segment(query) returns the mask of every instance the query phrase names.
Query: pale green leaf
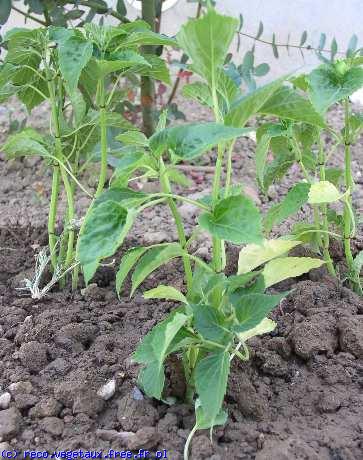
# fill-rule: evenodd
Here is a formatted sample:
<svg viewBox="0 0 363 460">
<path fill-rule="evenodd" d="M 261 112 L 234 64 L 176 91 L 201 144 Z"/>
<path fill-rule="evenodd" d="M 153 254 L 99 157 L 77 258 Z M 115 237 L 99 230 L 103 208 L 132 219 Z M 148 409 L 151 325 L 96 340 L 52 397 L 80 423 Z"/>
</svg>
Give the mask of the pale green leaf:
<svg viewBox="0 0 363 460">
<path fill-rule="evenodd" d="M 218 70 L 222 67 L 232 41 L 238 27 L 238 20 L 231 17 L 220 15 L 215 9 L 209 8 L 206 14 L 198 19 L 193 19 L 184 24 L 177 36 L 177 42 L 184 51 L 192 60 L 192 69 L 201 76 L 205 78 L 210 84 L 216 84 Z"/>
<path fill-rule="evenodd" d="M 124 282 L 128 274 L 140 258 L 148 249 L 144 247 L 136 247 L 138 248 L 133 248 L 129 250 L 125 254 L 122 259 L 118 270 L 116 274 L 116 291 L 119 297 L 120 296 L 121 290 Z"/>
<path fill-rule="evenodd" d="M 213 100 L 210 88 L 206 83 L 200 82 L 195 82 L 184 85 L 182 91 L 182 95 L 186 98 L 195 100 L 204 106 L 213 107 Z"/>
<path fill-rule="evenodd" d="M 266 288 L 267 288 L 288 278 L 301 276 L 303 274 L 308 272 L 312 269 L 321 267 L 324 263 L 324 261 L 319 259 L 307 257 L 283 257 L 281 258 L 273 259 L 266 264 L 262 272 L 264 279 Z"/>
<path fill-rule="evenodd" d="M 283 87 L 274 92 L 274 93 L 262 106 L 258 111 L 263 114 L 276 116 L 280 118 L 303 122 L 324 128 L 326 125 L 324 120 L 320 114 L 316 110 L 309 100 L 306 99 L 295 90 L 288 87 Z"/>
<path fill-rule="evenodd" d="M 272 332 L 276 327 L 276 323 L 270 319 L 268 318 L 264 318 L 258 325 L 244 332 L 238 333 L 238 338 L 241 342 L 245 342 L 249 339 L 256 336 L 261 335 Z"/>
<path fill-rule="evenodd" d="M 196 425 L 196 427 L 200 430 L 204 429 L 208 429 L 214 426 L 223 425 L 227 422 L 227 417 L 228 417 L 227 413 L 223 410 L 220 411 L 216 417 L 212 420 L 207 417 L 201 405 L 200 399 L 197 399 L 195 403 Z"/>
<path fill-rule="evenodd" d="M 31 128 L 27 128 L 22 131 L 15 134 L 9 136 L 6 142 L 2 147 L 2 149 L 5 153 L 7 158 L 9 159 L 21 156 L 39 155 L 45 157 L 49 156 L 45 141 L 41 135 L 36 131 Z"/>
<path fill-rule="evenodd" d="M 239 253 L 238 268 L 238 274 L 244 274 L 249 272 L 272 259 L 283 255 L 293 248 L 301 243 L 300 241 L 272 240 L 265 240 L 261 245 L 251 244 L 244 247 Z"/>
<path fill-rule="evenodd" d="M 131 47 L 143 45 L 165 46 L 169 46 L 176 47 L 177 45 L 176 40 L 165 35 L 154 32 L 150 30 L 143 30 L 141 31 L 137 31 L 132 33 L 119 44 L 118 48 Z"/>
<path fill-rule="evenodd" d="M 115 137 L 115 139 L 127 145 L 132 145 L 144 147 L 147 147 L 149 143 L 148 138 L 140 131 L 135 130 L 131 131 L 128 131 L 119 135 Z"/>
<path fill-rule="evenodd" d="M 218 238 L 238 244 L 247 243 L 259 243 L 262 239 L 262 226 L 260 213 L 252 201 L 246 197 L 241 195 L 239 196 L 231 196 L 218 202 L 213 211 L 214 212 L 206 212 L 200 215 L 198 221 L 199 225 L 206 230 L 212 235 Z"/>
<path fill-rule="evenodd" d="M 321 181 L 311 185 L 308 198 L 308 202 L 311 204 L 315 204 L 330 203 L 335 202 L 341 199 L 345 195 L 340 193 L 338 189 L 329 181 Z"/>
<path fill-rule="evenodd" d="M 165 299 L 172 300 L 180 302 L 187 304 L 187 300 L 181 292 L 172 286 L 160 285 L 158 287 L 154 288 L 143 293 L 144 299 Z"/>
<path fill-rule="evenodd" d="M 206 152 L 219 143 L 228 141 L 244 135 L 252 130 L 248 128 L 234 128 L 215 123 L 203 123 L 197 124 L 193 123 L 171 127 L 154 134 L 150 139 L 150 148 L 158 155 L 167 150 L 171 150 L 174 154 L 184 160 L 192 159 Z"/>
</svg>

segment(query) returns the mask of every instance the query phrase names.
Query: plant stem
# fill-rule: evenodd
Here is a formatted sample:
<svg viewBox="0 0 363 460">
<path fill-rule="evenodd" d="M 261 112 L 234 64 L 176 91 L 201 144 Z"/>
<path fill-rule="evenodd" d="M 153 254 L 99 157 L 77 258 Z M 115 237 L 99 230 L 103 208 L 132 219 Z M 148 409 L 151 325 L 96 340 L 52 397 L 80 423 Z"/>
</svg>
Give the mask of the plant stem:
<svg viewBox="0 0 363 460">
<path fill-rule="evenodd" d="M 230 145 L 228 150 L 227 157 L 227 170 L 226 175 L 225 192 L 224 196 L 226 199 L 229 195 L 231 183 L 232 175 L 232 155 L 235 142 L 233 141 Z"/>
<path fill-rule="evenodd" d="M 174 218 L 177 229 L 178 236 L 179 240 L 181 246 L 186 250 L 187 242 L 185 233 L 181 217 L 179 213 L 176 205 L 173 198 L 167 198 L 167 202 Z M 171 194 L 171 188 L 166 169 L 162 158 L 160 158 L 160 182 L 163 192 L 167 194 Z M 186 278 L 187 290 L 189 293 L 192 285 L 192 271 L 190 261 L 188 256 L 183 256 L 183 262 Z"/>
<path fill-rule="evenodd" d="M 143 76 L 141 78 L 141 100 L 143 124 L 143 130 L 146 136 L 149 137 L 154 133 L 155 127 L 154 116 L 155 94 L 154 80 L 151 77 Z M 155 0 L 142 0 L 142 19 L 150 25 L 152 31 L 155 31 L 156 11 L 155 4 Z M 151 46 L 142 47 L 143 52 L 151 54 L 155 54 L 155 47 Z"/>
<path fill-rule="evenodd" d="M 95 193 L 95 197 L 98 197 L 103 191 L 107 176 L 107 147 L 108 149 L 107 140 L 107 122 L 106 118 L 105 95 L 105 83 L 103 77 L 98 81 L 100 103 L 99 104 L 99 112 L 100 134 L 101 158 L 101 165 L 98 183 L 97 188 Z"/>
<path fill-rule="evenodd" d="M 353 184 L 351 165 L 351 149 L 350 145 L 351 141 L 350 136 L 350 125 L 349 121 L 350 113 L 349 100 L 347 97 L 344 101 L 344 109 L 345 115 L 344 119 L 345 123 L 344 135 L 345 155 L 345 186 L 347 191 L 349 188 L 349 196 L 346 197 L 346 201 L 344 207 L 344 212 L 343 216 L 344 220 L 344 248 L 346 260 L 350 274 L 354 277 L 356 277 L 354 267 L 353 256 L 351 250 L 351 207 L 352 203 L 351 199 L 351 195 L 354 183 Z"/>
<path fill-rule="evenodd" d="M 336 276 L 335 269 L 330 255 L 329 248 L 330 240 L 328 230 L 329 232 L 329 225 L 327 215 L 327 205 L 323 204 L 321 207 L 322 211 L 322 215 L 323 221 L 322 226 L 325 233 L 322 234 L 323 250 L 324 259 L 326 263 L 329 272 L 332 276 Z M 321 182 L 326 180 L 325 169 L 326 158 L 322 141 L 321 136 L 319 138 L 319 154 L 318 158 L 319 164 L 319 173 Z M 320 222 L 319 224 L 319 230 L 320 228 Z"/>
<path fill-rule="evenodd" d="M 59 165 L 55 164 L 53 167 L 51 194 L 50 206 L 48 218 L 48 238 L 51 260 L 53 271 L 56 269 L 57 263 L 57 257 L 56 248 L 57 238 L 55 234 L 56 220 L 58 203 L 59 189 L 60 176 Z"/>
</svg>

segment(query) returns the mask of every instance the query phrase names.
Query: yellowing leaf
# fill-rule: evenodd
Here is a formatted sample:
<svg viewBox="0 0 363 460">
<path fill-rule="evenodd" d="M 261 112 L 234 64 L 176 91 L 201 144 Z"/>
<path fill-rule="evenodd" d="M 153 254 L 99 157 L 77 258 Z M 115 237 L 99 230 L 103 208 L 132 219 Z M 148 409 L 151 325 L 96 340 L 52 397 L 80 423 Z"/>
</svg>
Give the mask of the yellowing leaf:
<svg viewBox="0 0 363 460">
<path fill-rule="evenodd" d="M 238 275 L 250 272 L 255 268 L 270 260 L 280 256 L 286 253 L 291 249 L 301 243 L 300 241 L 272 240 L 266 240 L 260 245 L 254 244 L 250 244 L 244 247 L 239 253 L 238 270 Z"/>
<path fill-rule="evenodd" d="M 268 318 L 264 318 L 258 325 L 251 329 L 240 333 L 239 332 L 238 337 L 241 342 L 245 342 L 249 339 L 255 336 L 260 335 L 267 333 L 268 333 L 274 330 L 276 326 L 275 322 Z"/>
<path fill-rule="evenodd" d="M 329 181 L 321 181 L 311 185 L 308 197 L 308 203 L 313 204 L 330 203 L 335 202 L 342 198 L 345 194 L 341 194 L 337 188 Z"/>
<path fill-rule="evenodd" d="M 168 299 L 178 301 L 186 304 L 188 303 L 184 295 L 180 291 L 173 287 L 164 285 L 160 285 L 157 287 L 146 291 L 143 295 L 145 299 Z"/>
<path fill-rule="evenodd" d="M 277 258 L 267 263 L 262 272 L 264 279 L 266 288 L 267 288 L 281 281 L 291 277 L 297 277 L 309 271 L 314 268 L 318 268 L 324 264 L 325 262 L 319 259 L 306 257 L 285 257 L 283 258 Z"/>
</svg>

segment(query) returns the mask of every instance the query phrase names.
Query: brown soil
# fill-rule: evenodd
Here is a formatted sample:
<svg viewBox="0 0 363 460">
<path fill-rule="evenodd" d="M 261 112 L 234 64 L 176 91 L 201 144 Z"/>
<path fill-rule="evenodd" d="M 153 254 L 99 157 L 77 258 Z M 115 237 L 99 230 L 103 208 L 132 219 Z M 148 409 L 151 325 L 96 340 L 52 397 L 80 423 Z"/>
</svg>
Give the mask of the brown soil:
<svg viewBox="0 0 363 460">
<path fill-rule="evenodd" d="M 170 460 L 181 459 L 186 437 L 193 424 L 193 409 L 179 402 L 171 407 L 142 396 L 136 385 L 137 367 L 130 361 L 130 355 L 146 332 L 172 308 L 171 304 L 144 300 L 140 295 L 131 301 L 128 297 L 116 298 L 110 276 L 102 278 L 104 287 L 90 286 L 83 295 L 55 292 L 38 301 L 20 296 L 14 289 L 33 264 L 32 244 L 44 244 L 44 237 L 38 231 L 9 229 L 1 233 L 0 324 L 0 389 L 11 394 L 10 409 L 0 410 L 0 440 L 19 450 L 98 450 L 147 449 L 151 451 L 167 449 Z M 301 281 L 275 314 L 278 325 L 276 332 L 251 342 L 252 358 L 248 363 L 235 362 L 226 399 L 229 420 L 226 426 L 215 430 L 213 445 L 209 441 L 207 432 L 199 432 L 192 443 L 191 456 L 193 460 L 226 458 L 268 460 L 283 459 L 350 460 L 363 458 L 363 301 L 327 277 L 325 284 L 309 280 Z M 168 367 L 169 394 L 180 397 L 183 392 L 183 381 L 173 361 Z M 160 281 L 166 283 L 182 277 L 177 274 L 181 267 L 175 264 L 147 281 L 149 287 Z M 115 394 L 107 402 L 97 395 L 98 390 L 112 378 L 116 384 Z M 137 434 L 126 439 L 124 431 Z"/>
<path fill-rule="evenodd" d="M 119 302 L 114 293 L 114 267 L 104 267 L 95 278 L 96 286 L 91 286 L 82 294 L 53 292 L 39 302 L 23 296 L 16 289 L 24 278 L 32 275 L 35 254 L 48 242 L 45 229 L 50 178 L 49 173 L 37 158 L 6 162 L 0 157 L 0 449 L 74 450 L 147 449 L 151 451 L 167 449 L 169 459 L 181 460 L 185 440 L 193 424 L 193 409 L 179 402 L 171 406 L 146 399 L 137 388 L 137 367 L 129 359 L 138 342 L 174 305 L 146 300 L 139 294 L 131 300 L 125 295 Z M 225 403 L 230 416 L 227 426 L 215 430 L 213 445 L 205 432 L 198 433 L 192 444 L 190 459 L 218 460 L 224 458 L 267 460 L 362 460 L 363 453 L 363 302 L 349 290 L 338 285 L 323 273 L 315 271 L 297 284 L 288 283 L 280 289 L 296 288 L 274 316 L 279 326 L 274 333 L 251 342 L 252 358 L 247 364 L 235 362 Z M 293 168 L 281 184 L 272 187 L 267 198 L 258 194 L 254 179 L 254 142 L 245 138 L 236 144 L 234 164 L 234 182 L 246 184 L 250 193 L 263 209 L 270 207 L 300 176 L 299 170 Z M 175 228 L 168 212 L 163 206 L 148 210 L 137 222 L 126 246 L 176 240 Z M 150 288 L 162 283 L 182 287 L 182 267 L 176 262 L 149 278 L 145 284 Z M 177 360 L 167 365 L 168 396 L 182 397 L 184 386 Z M 193 170 L 191 185 L 183 192 L 187 195 L 209 193 L 212 174 Z M 357 208 L 363 210 L 362 164 L 361 145 L 353 147 L 354 170 L 357 186 L 355 192 Z M 209 112 L 183 101 L 181 107 L 192 121 L 210 118 Z M 47 113 L 43 106 L 33 112 L 31 124 L 41 128 L 46 128 Z M 209 259 L 210 240 L 202 233 L 196 245 L 199 256 Z M 114 379 L 116 388 L 113 396 L 106 401 L 97 395 L 100 387 Z M 189 233 L 195 221 L 195 209 L 184 205 L 181 210 Z M 79 194 L 77 201 L 77 214 L 81 217 L 89 199 Z M 0 142 L 5 139 L 7 127 L 6 118 L 0 112 Z M 91 189 L 95 178 L 90 171 L 82 182 Z M 332 111 L 332 120 L 337 126 L 341 121 L 341 112 Z M 2 397 L 8 391 L 11 397 L 10 404 Z M 20 120 L 23 116 L 15 104 L 14 109 Z M 332 164 L 340 164 L 339 151 Z M 306 211 L 302 211 L 295 219 L 302 220 Z"/>
</svg>

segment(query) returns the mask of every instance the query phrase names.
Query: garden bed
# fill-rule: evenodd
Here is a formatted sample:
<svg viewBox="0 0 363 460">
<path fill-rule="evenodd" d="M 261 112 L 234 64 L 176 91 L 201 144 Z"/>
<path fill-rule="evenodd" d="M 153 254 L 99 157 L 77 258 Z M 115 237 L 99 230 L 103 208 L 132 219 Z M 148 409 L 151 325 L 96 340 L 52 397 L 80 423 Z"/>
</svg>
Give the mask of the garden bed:
<svg viewBox="0 0 363 460">
<path fill-rule="evenodd" d="M 146 300 L 139 294 L 130 301 L 127 286 L 119 301 L 114 292 L 114 266 L 103 267 L 94 280 L 98 286 L 91 286 L 81 293 L 53 292 L 39 302 L 23 296 L 15 288 L 20 286 L 23 278 L 30 276 L 34 267 L 34 255 L 48 242 L 44 224 L 47 213 L 48 177 L 37 160 L 18 161 L 0 164 L 3 174 L 1 186 L 0 283 L 0 389 L 11 394 L 9 409 L 0 410 L 0 436 L 3 442 L 19 450 L 103 450 L 147 449 L 153 451 L 166 449 L 170 460 L 181 459 L 186 438 L 194 422 L 194 409 L 180 403 L 169 406 L 144 397 L 137 388 L 138 367 L 129 358 L 143 336 L 173 308 L 173 304 L 154 300 Z M 225 405 L 230 416 L 226 426 L 215 430 L 213 446 L 209 441 L 207 432 L 199 431 L 192 442 L 191 455 L 192 460 L 229 458 L 267 460 L 282 459 L 351 460 L 363 457 L 363 377 L 363 302 L 359 297 L 320 271 L 311 273 L 302 280 L 281 287 L 296 288 L 272 315 L 279 325 L 275 332 L 250 342 L 252 358 L 248 363 L 234 363 Z M 175 231 L 168 210 L 157 206 L 137 221 L 132 237 L 127 239 L 126 247 L 176 240 Z M 236 145 L 235 181 L 244 181 L 255 200 L 267 207 L 289 188 L 299 173 L 295 170 L 266 197 L 259 196 L 254 186 L 253 141 L 245 140 Z M 149 278 L 145 284 L 148 289 L 160 283 L 182 288 L 182 265 L 178 262 L 173 262 Z M 184 390 L 183 377 L 177 360 L 167 363 L 168 396 L 181 397 Z M 210 185 L 211 177 L 207 172 L 188 172 L 192 182 L 186 193 L 190 195 L 203 193 Z M 356 202 L 361 207 L 362 188 L 359 184 L 361 159 L 358 144 L 354 149 L 354 167 L 358 184 Z M 110 380 L 115 381 L 115 393 L 107 402 L 96 394 Z M 195 210 L 183 204 L 183 216 L 191 229 L 195 219 Z M 209 259 L 210 243 L 202 235 L 199 256 Z M 80 197 L 77 203 L 80 214 L 88 201 Z M 335 111 L 331 117 L 339 119 L 340 113 Z M 190 113 L 194 107 L 189 105 L 184 109 Z"/>
</svg>

